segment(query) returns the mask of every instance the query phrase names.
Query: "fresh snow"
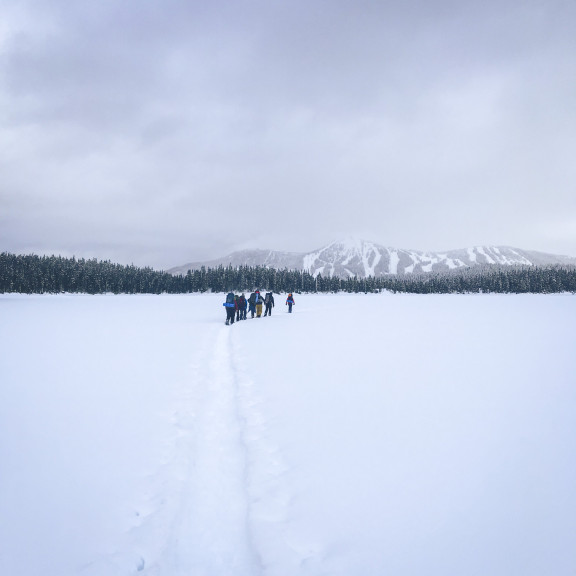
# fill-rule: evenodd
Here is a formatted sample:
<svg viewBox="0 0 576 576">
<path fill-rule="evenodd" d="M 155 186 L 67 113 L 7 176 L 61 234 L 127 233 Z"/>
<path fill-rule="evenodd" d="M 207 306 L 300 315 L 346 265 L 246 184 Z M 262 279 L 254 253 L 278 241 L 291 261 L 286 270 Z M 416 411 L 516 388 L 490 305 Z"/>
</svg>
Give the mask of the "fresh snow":
<svg viewBox="0 0 576 576">
<path fill-rule="evenodd" d="M 273 316 L 224 326 L 223 294 L 167 296 L 0 295 L 0 573 L 12 576 L 123 576 L 134 574 L 177 576 L 291 576 L 302 575 L 487 576 L 572 574 L 575 568 L 576 508 L 576 368 L 574 361 L 576 298 L 571 295 L 297 295 L 293 315 L 286 314 L 285 295 L 277 296 Z"/>
</svg>

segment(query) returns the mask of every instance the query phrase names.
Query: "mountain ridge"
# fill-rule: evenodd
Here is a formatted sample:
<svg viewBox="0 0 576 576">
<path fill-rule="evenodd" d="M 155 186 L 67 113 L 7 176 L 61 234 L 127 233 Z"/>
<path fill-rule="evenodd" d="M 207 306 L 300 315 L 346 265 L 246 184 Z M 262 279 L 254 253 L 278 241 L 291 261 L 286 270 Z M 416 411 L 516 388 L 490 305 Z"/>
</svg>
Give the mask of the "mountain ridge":
<svg viewBox="0 0 576 576">
<path fill-rule="evenodd" d="M 351 237 L 332 242 L 321 248 L 308 252 L 295 252 L 255 249 L 247 249 L 233 252 L 221 258 L 200 262 L 192 262 L 167 270 L 172 274 L 186 274 L 188 270 L 231 265 L 237 267 L 242 265 L 261 266 L 283 269 L 307 270 L 313 275 L 348 277 L 387 276 L 446 271 L 482 265 L 542 265 L 563 264 L 576 265 L 576 258 L 504 246 L 481 246 L 437 252 L 422 251 L 388 247 L 373 242 Z"/>
</svg>

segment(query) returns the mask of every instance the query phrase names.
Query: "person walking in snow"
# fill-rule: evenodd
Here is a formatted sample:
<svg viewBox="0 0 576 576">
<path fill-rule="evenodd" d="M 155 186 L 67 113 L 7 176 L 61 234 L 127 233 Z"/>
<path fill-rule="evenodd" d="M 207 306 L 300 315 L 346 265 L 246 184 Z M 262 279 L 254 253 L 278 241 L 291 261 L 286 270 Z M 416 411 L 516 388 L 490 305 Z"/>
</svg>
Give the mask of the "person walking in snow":
<svg viewBox="0 0 576 576">
<path fill-rule="evenodd" d="M 239 319 L 241 320 L 246 320 L 247 301 L 244 294 L 241 294 L 241 295 L 238 300 L 239 310 Z"/>
<path fill-rule="evenodd" d="M 251 314 L 251 318 L 254 318 L 254 316 L 256 312 L 256 294 L 254 291 L 250 296 L 248 302 L 249 306 L 249 310 Z"/>
<path fill-rule="evenodd" d="M 293 297 L 292 293 L 289 293 L 289 294 L 286 301 L 286 305 L 288 305 L 288 312 L 291 313 L 292 311 L 292 306 L 295 305 L 294 297 Z"/>
<path fill-rule="evenodd" d="M 264 301 L 264 300 L 261 295 L 259 290 L 256 290 L 255 294 L 255 298 L 256 312 L 257 318 L 260 318 L 262 315 L 262 308 Z"/>
<path fill-rule="evenodd" d="M 267 292 L 265 296 L 264 301 L 265 309 L 264 316 L 271 316 L 272 308 L 275 304 L 274 305 L 274 300 L 273 293 L 271 292 Z"/>
<path fill-rule="evenodd" d="M 227 295 L 225 303 L 222 304 L 226 309 L 227 316 L 226 321 L 226 325 L 233 324 L 234 322 L 236 309 L 235 300 L 234 294 L 231 292 Z"/>
</svg>

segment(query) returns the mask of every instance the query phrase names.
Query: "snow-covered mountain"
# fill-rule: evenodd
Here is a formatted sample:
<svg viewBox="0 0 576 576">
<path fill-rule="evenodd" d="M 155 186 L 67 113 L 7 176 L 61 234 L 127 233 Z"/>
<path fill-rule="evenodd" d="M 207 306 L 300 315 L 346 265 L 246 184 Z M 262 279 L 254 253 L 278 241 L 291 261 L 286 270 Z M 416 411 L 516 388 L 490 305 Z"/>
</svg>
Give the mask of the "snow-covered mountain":
<svg viewBox="0 0 576 576">
<path fill-rule="evenodd" d="M 285 268 L 309 271 L 313 275 L 348 277 L 383 276 L 393 274 L 405 274 L 447 271 L 459 268 L 490 264 L 505 265 L 535 265 L 568 264 L 576 265 L 576 258 L 500 246 L 479 246 L 442 252 L 426 252 L 386 247 L 372 242 L 349 237 L 308 253 L 300 253 L 264 250 L 242 250 L 211 261 L 190 263 L 168 270 L 174 274 L 184 274 L 189 270 L 197 269 L 203 266 L 207 267 L 248 265 L 252 266 L 259 265 L 281 269 Z"/>
</svg>

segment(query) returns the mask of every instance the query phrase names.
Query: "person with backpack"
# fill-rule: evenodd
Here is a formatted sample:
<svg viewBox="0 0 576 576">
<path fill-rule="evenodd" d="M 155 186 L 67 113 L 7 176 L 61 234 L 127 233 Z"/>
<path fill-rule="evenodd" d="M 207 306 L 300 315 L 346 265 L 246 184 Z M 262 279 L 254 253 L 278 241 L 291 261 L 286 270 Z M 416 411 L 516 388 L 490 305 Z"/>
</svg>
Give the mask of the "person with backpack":
<svg viewBox="0 0 576 576">
<path fill-rule="evenodd" d="M 238 300 L 239 312 L 239 319 L 241 320 L 246 320 L 247 301 L 244 294 L 241 294 L 241 295 Z"/>
<path fill-rule="evenodd" d="M 262 308 L 264 300 L 263 299 L 261 295 L 259 290 L 256 290 L 255 295 L 255 299 L 256 313 L 258 319 L 262 316 Z"/>
<path fill-rule="evenodd" d="M 235 300 L 234 294 L 231 292 L 227 294 L 225 303 L 222 304 L 226 309 L 227 316 L 226 321 L 226 325 L 233 324 L 234 322 L 236 309 Z"/>
<path fill-rule="evenodd" d="M 293 297 L 292 293 L 289 293 L 289 294 L 286 301 L 286 305 L 288 305 L 288 312 L 291 313 L 292 311 L 292 306 L 295 305 L 294 297 Z"/>
<path fill-rule="evenodd" d="M 273 293 L 271 292 L 267 292 L 264 299 L 265 311 L 264 316 L 271 316 L 272 308 L 275 304 L 274 303 Z"/>
<path fill-rule="evenodd" d="M 249 310 L 251 314 L 251 318 L 254 318 L 254 316 L 256 312 L 256 294 L 254 291 L 250 296 L 248 302 L 249 306 Z"/>
</svg>

